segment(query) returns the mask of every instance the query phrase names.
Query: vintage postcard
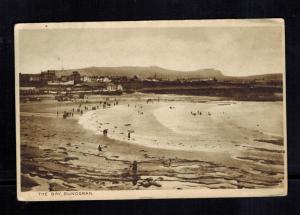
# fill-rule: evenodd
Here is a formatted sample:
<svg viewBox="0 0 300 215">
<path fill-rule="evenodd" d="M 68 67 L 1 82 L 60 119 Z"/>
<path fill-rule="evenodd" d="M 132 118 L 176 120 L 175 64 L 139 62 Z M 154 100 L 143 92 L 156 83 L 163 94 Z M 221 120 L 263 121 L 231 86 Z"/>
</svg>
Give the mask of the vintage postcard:
<svg viewBox="0 0 300 215">
<path fill-rule="evenodd" d="M 53 23 L 19 24 L 15 26 L 15 71 L 17 162 L 17 193 L 19 201 L 84 200 L 174 198 L 282 196 L 287 194 L 287 153 L 286 130 L 285 63 L 284 21 L 280 19 L 246 19 L 240 20 L 147 21 L 131 22 Z"/>
</svg>

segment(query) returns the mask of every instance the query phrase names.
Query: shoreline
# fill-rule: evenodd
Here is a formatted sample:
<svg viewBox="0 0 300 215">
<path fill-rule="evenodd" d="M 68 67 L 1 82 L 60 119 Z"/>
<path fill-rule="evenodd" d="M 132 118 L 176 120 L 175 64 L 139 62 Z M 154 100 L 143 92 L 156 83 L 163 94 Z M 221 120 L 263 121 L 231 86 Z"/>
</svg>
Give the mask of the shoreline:
<svg viewBox="0 0 300 215">
<path fill-rule="evenodd" d="M 275 187 L 282 186 L 283 173 L 280 165 L 267 165 L 254 160 L 258 158 L 262 159 L 268 155 L 270 161 L 266 160 L 265 163 L 283 159 L 282 152 L 274 150 L 265 151 L 244 146 L 237 146 L 239 161 L 233 158 L 231 153 L 227 151 L 220 152 L 192 151 L 161 149 L 139 145 L 104 137 L 84 128 L 77 123 L 80 115 L 76 114 L 72 117 L 65 119 L 55 116 L 56 107 L 60 110 L 76 107 L 77 103 L 66 103 L 59 106 L 54 102 L 49 109 L 49 104 L 38 104 L 35 110 L 39 110 L 39 115 L 32 116 L 31 114 L 24 115 L 24 110 L 34 110 L 31 103 L 21 111 L 21 173 L 34 180 L 40 176 L 39 184 L 33 189 L 40 190 L 45 189 L 45 183 L 48 183 L 49 189 L 60 190 L 85 189 L 89 190 L 134 189 L 191 189 L 191 187 L 210 188 L 224 186 L 230 188 L 245 187 Z M 131 165 L 134 160 L 138 161 L 138 184 L 134 186 L 132 180 Z M 141 185 L 148 178 L 152 178 L 163 187 L 150 186 L 146 188 Z M 236 174 L 244 174 L 240 182 L 236 182 Z M 98 143 L 103 146 L 100 153 L 97 148 Z M 272 144 L 262 142 L 262 144 L 273 148 Z M 219 181 L 220 176 L 226 173 L 226 177 Z M 50 118 L 45 112 L 53 111 Z M 90 101 L 87 105 L 94 105 Z M 34 134 L 30 130 L 37 130 Z M 221 172 L 219 177 L 217 172 Z M 242 173 L 245 170 L 247 174 Z"/>
<path fill-rule="evenodd" d="M 182 104 L 174 101 L 165 106 L 151 104 L 149 105 L 138 103 L 133 107 L 128 104 L 128 108 L 124 103 L 123 105 L 105 110 L 100 109 L 98 110 L 89 111 L 80 116 L 78 122 L 85 129 L 94 131 L 95 134 L 102 135 L 104 129 L 108 130 L 108 137 L 114 139 L 136 145 L 140 145 L 154 148 L 185 151 L 198 150 L 191 145 L 192 149 L 184 148 L 185 144 L 181 142 L 187 141 L 191 143 L 193 134 L 198 139 L 199 130 L 191 131 L 188 130 L 193 129 L 193 124 L 186 130 L 178 130 L 177 127 L 165 125 L 160 119 L 164 118 L 164 115 L 168 115 L 169 107 L 174 109 L 182 107 Z M 210 127 L 215 130 L 214 132 L 218 132 L 213 126 L 218 123 L 220 128 L 224 128 L 225 124 L 236 123 L 236 120 L 232 122 L 226 118 L 232 118 L 231 114 L 224 117 L 224 111 L 219 111 L 218 106 L 212 109 L 212 116 L 206 117 L 203 112 L 201 119 L 197 123 L 207 127 L 209 124 L 213 124 Z M 238 126 L 241 131 L 250 133 L 257 133 L 252 135 L 256 135 L 256 139 L 282 139 L 284 134 L 272 133 L 267 130 L 262 132 L 255 130 L 249 132 L 245 126 L 245 128 Z M 238 103 L 230 101 L 219 103 L 219 101 L 212 101 L 209 103 L 215 103 L 218 105 L 230 105 L 241 106 L 250 102 L 243 102 Z M 174 136 L 174 138 L 169 140 L 172 144 L 167 143 L 161 146 L 160 142 L 167 139 L 164 137 L 160 137 L 156 134 L 162 134 L 165 136 Z M 203 128 L 199 131 L 206 134 L 211 133 L 209 129 Z M 200 108 L 206 108 L 210 108 L 209 105 L 200 104 Z M 195 120 L 187 115 L 182 120 Z M 171 118 L 167 117 L 164 121 L 170 124 L 169 122 L 172 118 L 171 114 Z M 187 138 L 183 138 L 186 132 L 189 132 Z M 205 148 L 201 148 L 197 151 L 207 151 Z M 231 127 L 228 131 L 229 133 L 231 129 L 238 129 L 236 127 Z M 173 145 L 176 140 L 180 144 Z M 220 123 L 220 118 L 225 121 Z M 182 121 L 178 125 L 182 127 Z M 217 149 L 214 148 L 209 151 L 214 151 Z M 209 144 L 213 145 L 214 143 L 210 141 Z M 197 108 L 197 104 L 195 104 L 194 109 Z M 177 115 L 172 117 L 178 119 Z M 275 122 L 278 124 L 283 124 L 280 122 Z M 131 133 L 129 138 L 126 136 Z M 273 124 L 271 121 L 267 124 Z M 273 126 L 270 130 L 274 130 Z M 260 123 L 260 130 L 262 126 Z M 225 136 L 221 138 L 227 138 Z"/>
</svg>

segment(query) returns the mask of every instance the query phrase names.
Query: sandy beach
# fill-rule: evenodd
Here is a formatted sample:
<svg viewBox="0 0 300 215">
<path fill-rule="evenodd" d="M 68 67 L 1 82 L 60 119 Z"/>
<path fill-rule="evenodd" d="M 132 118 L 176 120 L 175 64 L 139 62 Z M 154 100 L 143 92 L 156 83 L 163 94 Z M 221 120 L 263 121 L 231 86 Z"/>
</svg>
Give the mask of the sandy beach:
<svg viewBox="0 0 300 215">
<path fill-rule="evenodd" d="M 41 191 L 70 190 L 176 189 L 182 189 L 201 188 L 205 189 L 232 188 L 269 188 L 282 187 L 284 174 L 283 164 L 284 156 L 282 120 L 282 102 L 249 102 L 227 101 L 214 97 L 138 94 L 119 96 L 94 96 L 84 100 L 58 102 L 51 98 L 45 98 L 39 102 L 20 103 L 21 147 L 21 175 L 22 191 L 37 190 Z M 74 115 L 63 119 L 63 111 L 70 112 Z M 137 161 L 137 172 L 132 171 L 134 161 Z M 107 128 L 107 136 L 102 132 Z M 76 109 L 83 109 L 83 114 Z"/>
</svg>

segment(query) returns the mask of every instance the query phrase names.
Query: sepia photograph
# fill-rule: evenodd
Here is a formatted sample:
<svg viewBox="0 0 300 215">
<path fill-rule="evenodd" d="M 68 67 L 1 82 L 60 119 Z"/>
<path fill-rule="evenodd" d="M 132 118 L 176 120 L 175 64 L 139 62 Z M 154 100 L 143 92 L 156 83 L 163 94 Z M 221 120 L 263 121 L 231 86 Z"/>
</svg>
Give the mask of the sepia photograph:
<svg viewBox="0 0 300 215">
<path fill-rule="evenodd" d="M 18 201 L 86 200 L 172 198 L 250 197 L 287 195 L 287 166 L 284 21 L 280 19 L 229 19 L 225 20 L 203 20 L 53 23 L 16 24 L 15 29 L 15 72 L 17 163 L 17 185 Z"/>
</svg>

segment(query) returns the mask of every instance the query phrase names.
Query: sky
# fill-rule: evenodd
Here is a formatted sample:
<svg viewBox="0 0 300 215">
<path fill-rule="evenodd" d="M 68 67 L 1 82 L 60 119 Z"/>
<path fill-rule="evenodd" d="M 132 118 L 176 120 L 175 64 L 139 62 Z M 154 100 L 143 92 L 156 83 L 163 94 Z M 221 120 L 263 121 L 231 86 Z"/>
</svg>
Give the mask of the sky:
<svg viewBox="0 0 300 215">
<path fill-rule="evenodd" d="M 273 73 L 282 73 L 283 57 L 282 29 L 281 25 L 245 26 L 219 26 L 175 27 L 156 27 L 148 28 L 144 27 L 134 28 L 100 28 L 44 29 L 24 29 L 19 32 L 18 51 L 19 69 L 21 73 L 39 73 L 46 70 L 59 69 L 75 69 L 94 66 L 104 67 L 127 66 L 157 66 L 169 69 L 184 71 L 190 71 L 207 68 L 219 69 L 223 74 L 233 76 L 242 76 Z"/>
</svg>

